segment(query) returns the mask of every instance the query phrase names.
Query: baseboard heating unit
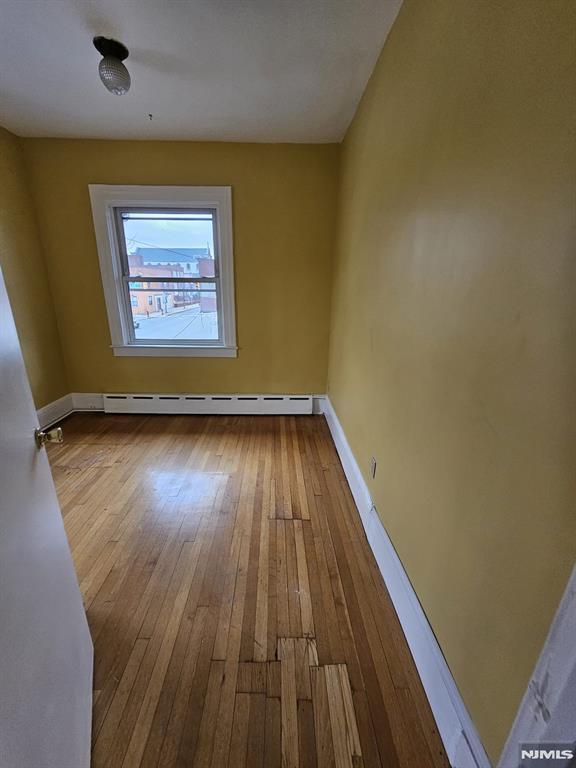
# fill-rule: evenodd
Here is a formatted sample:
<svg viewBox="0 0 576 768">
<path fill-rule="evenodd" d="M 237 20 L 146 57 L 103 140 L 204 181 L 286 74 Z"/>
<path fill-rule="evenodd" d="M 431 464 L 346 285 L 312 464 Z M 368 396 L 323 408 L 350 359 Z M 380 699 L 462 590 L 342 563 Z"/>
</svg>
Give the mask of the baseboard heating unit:
<svg viewBox="0 0 576 768">
<path fill-rule="evenodd" d="M 153 394 L 103 394 L 104 413 L 161 414 L 207 414 L 254 415 L 304 415 L 313 413 L 313 397 L 305 395 L 183 395 Z"/>
</svg>

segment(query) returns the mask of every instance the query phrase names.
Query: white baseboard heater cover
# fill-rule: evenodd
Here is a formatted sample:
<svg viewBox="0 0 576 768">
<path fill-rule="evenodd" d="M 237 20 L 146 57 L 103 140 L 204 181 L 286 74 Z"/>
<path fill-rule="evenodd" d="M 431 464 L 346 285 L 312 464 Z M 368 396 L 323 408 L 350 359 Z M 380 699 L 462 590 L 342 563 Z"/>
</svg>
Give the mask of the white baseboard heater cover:
<svg viewBox="0 0 576 768">
<path fill-rule="evenodd" d="M 304 415 L 313 413 L 313 397 L 305 395 L 190 395 L 144 394 L 103 394 L 104 413 L 164 414 L 207 414 L 254 415 Z"/>
</svg>

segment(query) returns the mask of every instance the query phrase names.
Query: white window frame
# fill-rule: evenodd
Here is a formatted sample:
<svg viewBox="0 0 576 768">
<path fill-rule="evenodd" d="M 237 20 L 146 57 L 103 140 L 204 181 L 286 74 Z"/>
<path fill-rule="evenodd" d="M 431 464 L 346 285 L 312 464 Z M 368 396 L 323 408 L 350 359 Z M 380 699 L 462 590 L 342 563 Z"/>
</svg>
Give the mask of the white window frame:
<svg viewBox="0 0 576 768">
<path fill-rule="evenodd" d="M 109 322 L 113 353 L 118 356 L 176 356 L 237 357 L 235 314 L 232 221 L 231 187 L 103 185 L 89 185 L 89 189 L 103 286 Z M 190 340 L 184 343 L 172 344 L 161 341 L 157 344 L 148 340 L 138 341 L 130 331 L 131 311 L 126 305 L 125 282 L 123 278 L 122 259 L 115 218 L 118 208 L 189 209 L 210 209 L 215 211 L 215 248 L 219 263 L 220 294 L 218 307 L 220 332 L 220 340 Z"/>
</svg>

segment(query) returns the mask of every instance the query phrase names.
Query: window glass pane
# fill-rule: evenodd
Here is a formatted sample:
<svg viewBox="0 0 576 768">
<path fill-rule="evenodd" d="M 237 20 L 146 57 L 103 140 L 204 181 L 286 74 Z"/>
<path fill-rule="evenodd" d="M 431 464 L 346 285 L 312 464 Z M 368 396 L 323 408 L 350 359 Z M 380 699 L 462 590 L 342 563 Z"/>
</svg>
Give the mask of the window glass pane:
<svg viewBox="0 0 576 768">
<path fill-rule="evenodd" d="M 125 241 L 130 275 L 180 277 L 215 277 L 215 253 L 213 235 L 213 212 L 189 210 L 185 212 L 141 211 L 122 211 L 121 220 Z"/>
<path fill-rule="evenodd" d="M 130 281 L 128 285 L 130 296 L 130 305 L 134 327 L 134 335 L 137 340 L 171 340 L 177 342 L 192 340 L 215 340 L 219 339 L 216 282 L 198 283 L 181 283 L 142 281 Z"/>
</svg>

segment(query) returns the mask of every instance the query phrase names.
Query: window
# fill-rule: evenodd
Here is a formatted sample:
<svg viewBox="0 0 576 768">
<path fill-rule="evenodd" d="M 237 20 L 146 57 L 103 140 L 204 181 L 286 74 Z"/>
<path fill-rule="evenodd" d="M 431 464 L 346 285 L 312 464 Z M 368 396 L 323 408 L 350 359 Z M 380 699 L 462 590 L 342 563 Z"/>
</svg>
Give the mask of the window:
<svg viewBox="0 0 576 768">
<path fill-rule="evenodd" d="M 232 245 L 231 192 L 230 187 L 146 187 L 89 185 L 99 257 L 114 354 L 167 356 L 182 355 L 209 356 L 236 356 Z"/>
</svg>

